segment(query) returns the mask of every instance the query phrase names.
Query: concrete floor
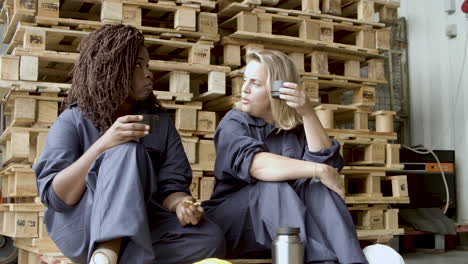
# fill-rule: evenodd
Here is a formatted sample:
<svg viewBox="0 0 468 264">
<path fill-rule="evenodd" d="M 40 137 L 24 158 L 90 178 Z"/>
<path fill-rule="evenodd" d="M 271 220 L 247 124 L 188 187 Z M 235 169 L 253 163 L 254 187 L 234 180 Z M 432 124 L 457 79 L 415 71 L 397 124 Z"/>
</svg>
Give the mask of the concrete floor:
<svg viewBox="0 0 468 264">
<path fill-rule="evenodd" d="M 452 251 L 448 251 L 445 253 L 439 254 L 417 253 L 402 254 L 406 264 L 468 264 L 468 251 L 458 251 L 454 250 Z"/>
</svg>

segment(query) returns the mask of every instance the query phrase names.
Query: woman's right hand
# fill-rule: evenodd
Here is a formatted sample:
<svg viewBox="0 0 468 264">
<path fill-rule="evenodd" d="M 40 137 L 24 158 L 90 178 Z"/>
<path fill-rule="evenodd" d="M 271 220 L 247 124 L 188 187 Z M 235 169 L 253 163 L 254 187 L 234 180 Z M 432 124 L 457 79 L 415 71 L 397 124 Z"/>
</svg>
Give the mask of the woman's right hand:
<svg viewBox="0 0 468 264">
<path fill-rule="evenodd" d="M 316 170 L 317 176 L 321 177 L 320 178 L 320 181 L 327 187 L 338 194 L 344 201 L 345 199 L 344 180 L 336 168 L 333 167 L 325 164 L 318 163 L 316 164 L 317 172 Z"/>
<path fill-rule="evenodd" d="M 148 135 L 150 128 L 147 124 L 133 123 L 135 122 L 143 120 L 143 116 L 139 115 L 127 115 L 118 118 L 106 132 L 101 136 L 97 142 L 101 151 L 103 152 L 109 149 L 118 145 L 126 143 L 134 139 L 140 138 L 144 136 Z"/>
</svg>

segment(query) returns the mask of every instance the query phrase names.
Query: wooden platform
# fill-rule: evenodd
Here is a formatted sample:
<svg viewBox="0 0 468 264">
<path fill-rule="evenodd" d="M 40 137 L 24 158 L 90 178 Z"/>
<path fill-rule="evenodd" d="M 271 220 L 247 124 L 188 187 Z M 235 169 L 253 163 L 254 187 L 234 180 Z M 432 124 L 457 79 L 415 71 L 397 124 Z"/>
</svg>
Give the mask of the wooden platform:
<svg viewBox="0 0 468 264">
<path fill-rule="evenodd" d="M 0 138 L 0 143 L 2 146 L 2 164 L 5 166 L 11 163 L 34 163 L 39 156 L 45 143 L 48 130 L 47 128 L 34 128 L 12 127 L 8 127 L 2 134 Z"/>
<path fill-rule="evenodd" d="M 401 203 L 409 203 L 408 187 L 406 175 L 390 176 L 385 176 L 385 171 L 342 170 L 340 173 L 344 175 L 346 203 L 349 204 L 378 204 Z"/>
<path fill-rule="evenodd" d="M 397 18 L 396 11 L 400 4 L 398 1 L 382 1 L 378 0 L 372 1 L 344 0 L 308 0 L 304 1 L 294 0 L 237 0 L 233 1 L 225 0 L 218 0 L 219 14 L 220 18 L 232 17 L 240 12 L 245 11 L 267 10 L 270 12 L 300 16 L 307 16 L 335 21 L 376 26 L 384 26 L 380 23 L 395 23 Z M 374 13 L 379 13 L 379 22 L 374 19 Z"/>
<path fill-rule="evenodd" d="M 3 99 L 4 108 L 2 113 L 4 117 L 2 124 L 2 127 L 50 127 L 59 115 L 59 104 L 63 101 L 64 97 L 59 95 L 59 93 L 18 91 L 12 90 Z"/>
<path fill-rule="evenodd" d="M 20 238 L 24 237 L 29 238 L 34 237 L 38 237 L 39 227 L 39 212 L 42 212 L 44 210 L 44 206 L 40 204 L 28 203 L 30 204 L 13 204 L 0 204 L 0 219 L 2 224 L 0 230 L 0 234 L 14 238 Z"/>
<path fill-rule="evenodd" d="M 390 31 L 386 29 L 377 29 L 360 26 L 331 22 L 308 18 L 257 12 L 256 13 L 246 12 L 242 12 L 219 25 L 221 34 L 232 39 L 259 40 L 268 41 L 272 43 L 297 46 L 302 46 L 306 45 L 310 48 L 318 47 L 333 50 L 345 50 L 375 54 L 379 54 L 379 50 L 387 50 L 390 48 L 389 37 Z"/>
<path fill-rule="evenodd" d="M 0 17 L 5 25 L 3 40 L 4 44 L 10 42 L 19 22 L 37 23 L 38 25 L 57 26 L 65 26 L 75 28 L 83 28 L 92 30 L 107 23 L 124 23 L 134 25 L 146 34 L 179 34 L 192 38 L 215 41 L 219 40 L 217 25 L 217 13 L 203 12 L 202 9 L 212 9 L 214 3 L 210 1 L 201 1 L 189 3 L 180 1 L 160 1 L 153 3 L 132 0 L 124 1 L 87 1 L 83 2 L 50 0 L 44 1 L 37 5 L 31 4 L 17 0 L 10 0 L 5 2 L 0 13 Z"/>
<path fill-rule="evenodd" d="M 309 49 L 295 48 L 292 46 L 285 46 L 277 45 L 275 49 L 285 52 L 291 57 L 295 64 L 303 79 L 317 80 L 323 93 L 337 92 L 333 95 L 337 95 L 342 90 L 356 89 L 364 87 L 374 87 L 378 84 L 386 84 L 384 69 L 384 58 L 367 58 L 364 56 L 347 54 L 340 51 L 325 51 L 322 49 Z M 223 52 L 222 57 L 218 57 L 220 63 L 229 66 L 233 69 L 245 66 L 245 60 L 244 55 L 253 50 L 261 50 L 268 49 L 269 44 L 251 43 L 248 41 L 235 41 L 224 39 L 222 43 Z M 243 71 L 243 67 L 230 73 L 230 75 L 236 75 L 236 71 Z"/>
<path fill-rule="evenodd" d="M 387 144 L 386 142 L 382 142 L 360 139 L 347 140 L 339 139 L 338 140 L 341 146 L 340 152 L 344 159 L 346 166 L 356 166 L 381 167 L 383 166 L 388 168 L 388 170 L 397 171 L 403 169 L 403 165 L 400 164 L 399 154 L 400 144 Z"/>
<path fill-rule="evenodd" d="M 0 173 L 2 185 L 2 197 L 35 197 L 39 194 L 37 192 L 36 177 L 35 173 L 32 169 L 30 164 L 15 164 L 13 163 L 4 168 L 0 169 Z"/>
<path fill-rule="evenodd" d="M 91 32 L 80 29 L 72 29 L 69 27 L 38 27 L 34 24 L 19 23 L 11 42 L 8 46 L 7 53 L 12 53 L 16 47 L 21 47 L 25 49 L 43 50 L 63 52 L 77 52 L 78 43 Z M 145 45 L 149 52 L 151 58 L 156 58 L 160 60 L 185 62 L 199 64 L 210 64 L 210 52 L 213 47 L 214 42 L 205 40 L 195 40 L 184 38 L 179 34 L 165 35 L 145 35 Z"/>
<path fill-rule="evenodd" d="M 398 209 L 390 209 L 388 205 L 354 205 L 347 207 L 351 214 L 355 223 L 356 229 L 361 230 L 378 230 L 385 229 L 387 230 L 398 229 Z"/>
<path fill-rule="evenodd" d="M 153 73 L 154 78 L 153 85 L 157 88 L 156 96 L 160 99 L 172 99 L 184 101 L 189 101 L 193 100 L 204 101 L 211 100 L 226 94 L 225 85 L 226 72 L 230 72 L 230 68 L 225 66 L 218 66 L 195 63 L 172 61 L 154 60 L 149 61 L 149 68 Z M 70 65 L 78 58 L 79 53 L 71 53 L 40 50 L 33 50 L 21 48 L 15 48 L 13 52 L 18 58 L 29 57 L 34 57 L 36 65 L 35 69 L 28 68 L 29 72 L 35 72 L 39 76 L 44 74 L 47 75 L 50 70 L 45 70 L 39 67 L 43 61 L 50 64 L 67 63 Z M 52 76 L 56 82 L 62 72 L 61 78 L 68 78 L 68 71 L 61 71 Z M 19 65 L 21 70 L 21 65 L 18 60 Z"/>
</svg>

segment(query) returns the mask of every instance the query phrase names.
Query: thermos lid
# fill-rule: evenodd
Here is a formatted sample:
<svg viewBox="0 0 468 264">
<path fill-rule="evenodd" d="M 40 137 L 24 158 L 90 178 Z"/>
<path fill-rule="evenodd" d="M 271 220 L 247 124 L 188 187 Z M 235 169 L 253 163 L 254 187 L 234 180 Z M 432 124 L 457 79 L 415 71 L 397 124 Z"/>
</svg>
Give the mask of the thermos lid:
<svg viewBox="0 0 468 264">
<path fill-rule="evenodd" d="M 298 235 L 300 231 L 300 228 L 296 227 L 279 227 L 276 229 L 277 235 Z"/>
</svg>

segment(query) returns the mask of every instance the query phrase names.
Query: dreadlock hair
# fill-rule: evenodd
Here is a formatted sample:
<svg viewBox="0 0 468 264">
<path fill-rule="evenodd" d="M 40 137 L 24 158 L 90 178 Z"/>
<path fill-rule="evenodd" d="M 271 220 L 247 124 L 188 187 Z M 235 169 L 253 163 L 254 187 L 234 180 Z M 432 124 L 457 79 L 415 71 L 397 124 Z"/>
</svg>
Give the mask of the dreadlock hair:
<svg viewBox="0 0 468 264">
<path fill-rule="evenodd" d="M 144 44 L 144 35 L 132 26 L 119 24 L 121 25 L 104 25 L 83 39 L 79 45 L 78 50 L 80 54 L 78 61 L 76 62 L 72 71 L 72 86 L 64 103 L 64 108 L 75 102 L 85 118 L 91 120 L 96 127 L 103 133 L 111 126 L 115 119 L 117 110 L 124 102 L 128 96 L 128 90 L 129 90 L 137 56 L 139 50 Z"/>
</svg>

